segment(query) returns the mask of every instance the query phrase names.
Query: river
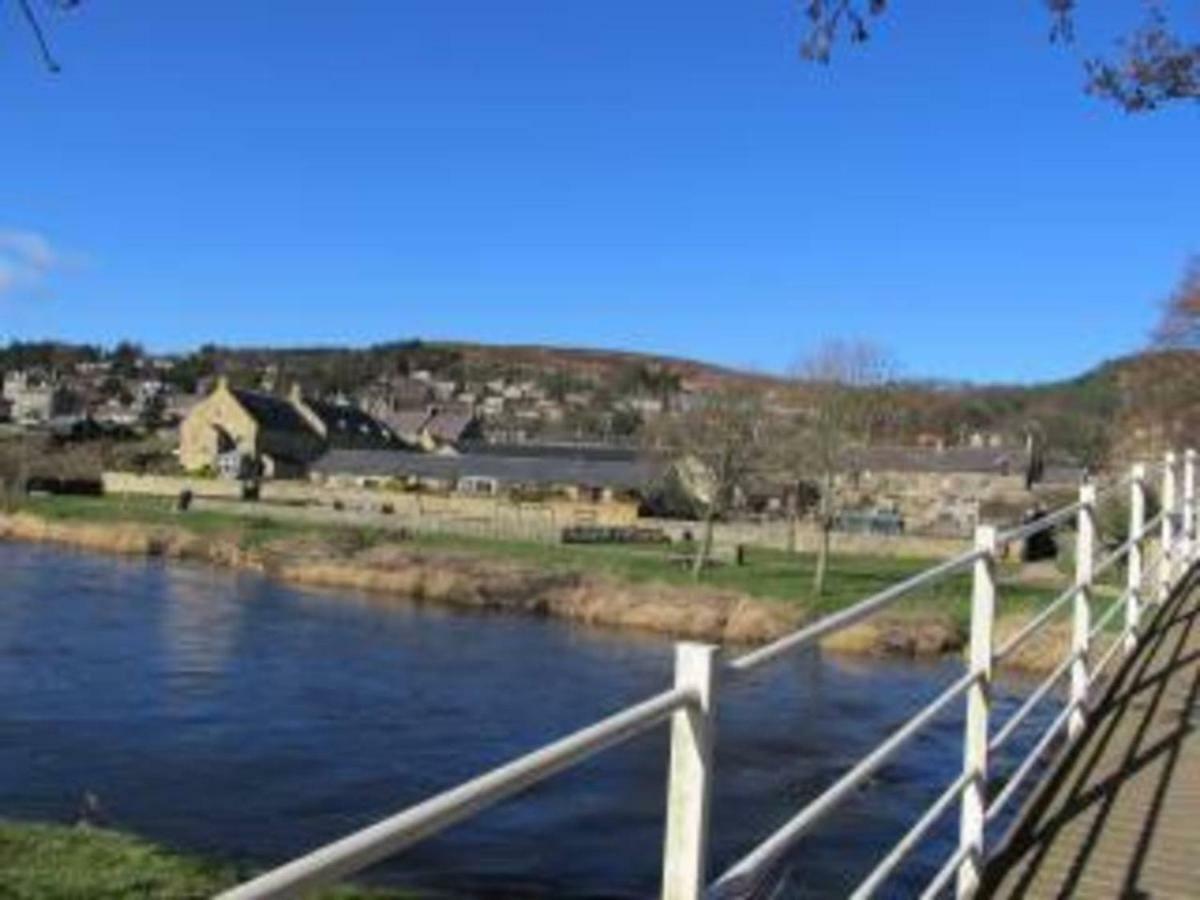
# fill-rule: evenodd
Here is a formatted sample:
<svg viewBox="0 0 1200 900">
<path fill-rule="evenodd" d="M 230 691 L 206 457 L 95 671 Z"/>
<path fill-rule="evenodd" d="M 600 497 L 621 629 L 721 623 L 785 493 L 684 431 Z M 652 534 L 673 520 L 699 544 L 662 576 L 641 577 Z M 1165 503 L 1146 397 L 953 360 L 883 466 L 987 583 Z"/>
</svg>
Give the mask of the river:
<svg viewBox="0 0 1200 900">
<path fill-rule="evenodd" d="M 355 593 L 301 589 L 242 573 L 149 560 L 97 556 L 41 546 L 0 543 L 0 816 L 73 822 L 87 793 L 96 796 L 103 822 L 185 850 L 260 865 L 280 861 L 415 802 L 666 687 L 671 679 L 672 645 L 665 639 L 596 630 L 548 619 L 451 612 Z M 665 726 L 376 867 L 367 878 L 468 897 L 643 897 L 655 893 L 660 858 L 667 738 Z M 962 671 L 956 660 L 921 663 L 826 656 L 809 651 L 722 691 L 714 807 L 714 872 L 735 860 Z M 857 881 L 961 766 L 961 717 L 949 713 L 797 848 L 782 894 L 789 897 L 838 896 Z M 939 834 L 902 873 L 892 892 L 901 897 L 933 872 L 955 829 L 952 813 Z M 1020 685 L 1000 690 L 999 707 L 1013 706 Z"/>
</svg>

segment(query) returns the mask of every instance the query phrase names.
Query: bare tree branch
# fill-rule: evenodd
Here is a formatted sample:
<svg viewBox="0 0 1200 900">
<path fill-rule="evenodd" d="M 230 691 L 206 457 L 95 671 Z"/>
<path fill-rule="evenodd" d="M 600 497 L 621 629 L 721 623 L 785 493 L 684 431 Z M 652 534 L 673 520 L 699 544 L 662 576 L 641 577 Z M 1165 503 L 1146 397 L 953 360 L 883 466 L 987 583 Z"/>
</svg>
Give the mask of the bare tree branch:
<svg viewBox="0 0 1200 900">
<path fill-rule="evenodd" d="M 1177 288 L 1165 303 L 1163 314 L 1153 334 L 1153 340 L 1159 347 L 1168 348 L 1193 349 L 1200 347 L 1200 256 L 1191 260 Z"/>
<path fill-rule="evenodd" d="M 62 69 L 51 53 L 45 34 L 32 8 L 30 0 L 17 0 L 18 5 L 22 12 L 38 46 L 43 62 L 49 71 L 56 73 Z"/>
<path fill-rule="evenodd" d="M 36 14 L 32 4 L 32 0 L 15 0 L 35 40 L 44 65 L 50 72 L 57 73 L 62 70 L 52 52 L 44 30 Z M 45 0 L 47 6 L 60 10 L 70 10 L 81 4 L 82 0 Z"/>
<path fill-rule="evenodd" d="M 885 352 L 870 343 L 859 341 L 827 341 L 795 366 L 792 373 L 795 413 L 778 444 L 783 468 L 797 478 L 815 479 L 818 496 L 818 522 L 820 539 L 813 586 L 815 595 L 823 593 L 831 536 L 837 513 L 835 491 L 837 479 L 848 467 L 851 447 L 869 442 L 875 421 L 886 406 L 876 394 L 891 378 L 893 364 Z"/>
<path fill-rule="evenodd" d="M 1149 9 L 1147 22 L 1131 36 L 1123 41 L 1124 59 L 1117 63 L 1099 58 L 1088 60 L 1086 66 L 1089 77 L 1088 92 L 1114 100 L 1130 112 L 1151 111 L 1172 100 L 1200 99 L 1200 44 L 1187 45 L 1170 32 L 1165 14 L 1156 5 Z"/>
<path fill-rule="evenodd" d="M 1086 88 L 1089 93 L 1115 102 L 1129 112 L 1150 111 L 1168 102 L 1200 99 L 1200 44 L 1186 42 L 1175 34 L 1162 7 L 1162 0 L 1147 0 L 1147 19 L 1143 26 L 1120 42 L 1121 52 L 1116 60 L 1097 57 L 1084 62 L 1088 78 Z M 803 0 L 808 28 L 799 48 L 803 57 L 828 64 L 836 43 L 844 37 L 851 43 L 862 43 L 870 37 L 869 21 L 887 10 L 887 0 Z M 1052 43 L 1071 44 L 1075 39 L 1074 19 L 1078 0 L 1043 0 L 1052 20 L 1049 36 Z"/>
<path fill-rule="evenodd" d="M 726 386 L 700 397 L 684 411 L 660 417 L 647 432 L 647 445 L 652 452 L 671 459 L 687 490 L 704 509 L 704 530 L 693 561 L 693 576 L 699 578 L 708 564 L 713 548 L 714 523 L 736 505 L 740 493 L 762 463 L 769 438 L 769 424 L 759 392 L 746 386 Z"/>
</svg>

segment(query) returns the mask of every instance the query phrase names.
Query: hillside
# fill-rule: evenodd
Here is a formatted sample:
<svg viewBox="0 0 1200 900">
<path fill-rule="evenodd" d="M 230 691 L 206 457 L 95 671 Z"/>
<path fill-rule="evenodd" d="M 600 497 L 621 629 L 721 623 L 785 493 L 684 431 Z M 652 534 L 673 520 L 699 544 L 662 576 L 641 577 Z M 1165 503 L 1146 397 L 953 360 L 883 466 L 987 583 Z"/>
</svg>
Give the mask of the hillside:
<svg viewBox="0 0 1200 900">
<path fill-rule="evenodd" d="M 589 348 L 410 340 L 383 343 L 363 348 L 317 347 L 203 347 L 191 353 L 154 356 L 129 343 L 110 349 L 57 343 L 15 344 L 0 349 L 0 370 L 39 368 L 66 373 L 104 360 L 111 364 L 110 373 L 129 379 L 152 368 L 179 392 L 202 390 L 218 372 L 243 385 L 278 391 L 296 381 L 313 395 L 355 397 L 382 379 L 410 379 L 417 375 L 442 387 L 445 399 L 481 398 L 490 383 L 523 384 L 545 403 L 558 403 L 564 411 L 551 428 L 528 419 L 519 425 L 528 436 L 632 436 L 658 405 L 669 409 L 676 398 L 735 384 L 760 388 L 776 398 L 786 382 L 781 377 L 741 371 L 701 361 L 633 351 Z M 1042 430 L 1055 453 L 1085 463 L 1098 463 L 1107 456 L 1117 422 L 1153 431 L 1163 409 L 1188 409 L 1200 403 L 1200 389 L 1191 389 L 1197 353 L 1145 353 L 1106 362 L 1072 379 L 1033 386 L 950 384 L 909 380 L 893 383 L 882 390 L 874 439 L 881 442 L 939 441 L 957 445 L 981 435 L 1016 441 L 1030 428 Z M 498 426 L 511 430 L 513 423 L 500 417 Z M 1140 405 L 1130 401 L 1136 395 L 1144 399 Z"/>
</svg>

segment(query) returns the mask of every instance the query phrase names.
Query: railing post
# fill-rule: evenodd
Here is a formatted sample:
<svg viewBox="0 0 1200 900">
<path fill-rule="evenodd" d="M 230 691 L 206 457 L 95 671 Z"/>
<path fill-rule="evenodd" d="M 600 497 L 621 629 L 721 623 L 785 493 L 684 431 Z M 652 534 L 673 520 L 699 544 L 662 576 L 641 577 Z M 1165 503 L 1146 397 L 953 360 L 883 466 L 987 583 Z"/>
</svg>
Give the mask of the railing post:
<svg viewBox="0 0 1200 900">
<path fill-rule="evenodd" d="M 1160 500 L 1162 509 L 1160 540 L 1158 603 L 1165 602 L 1170 592 L 1173 578 L 1174 530 L 1173 516 L 1176 508 L 1176 479 L 1175 475 L 1176 457 L 1173 452 L 1167 452 L 1164 459 L 1161 494 Z"/>
<path fill-rule="evenodd" d="M 973 575 L 969 670 L 977 677 L 967 692 L 964 750 L 964 771 L 970 779 L 961 795 L 960 846 L 968 849 L 968 855 L 960 866 L 957 878 L 957 898 L 966 898 L 975 895 L 982 880 L 984 861 L 984 835 L 987 795 L 990 693 L 993 657 L 993 636 L 996 597 L 995 562 L 997 554 L 996 528 L 980 524 L 975 531 L 975 547 L 984 554 L 974 565 Z"/>
<path fill-rule="evenodd" d="M 1190 448 L 1185 451 L 1184 460 L 1183 519 L 1183 550 L 1180 561 L 1181 577 L 1194 559 L 1196 552 L 1196 451 Z"/>
<path fill-rule="evenodd" d="M 672 717 L 666 829 L 661 897 L 665 900 L 698 900 L 706 887 L 709 810 L 712 776 L 712 753 L 715 719 L 715 691 L 718 647 L 695 643 L 676 644 L 675 667 L 675 687 L 694 691 L 697 702 L 675 712 Z"/>
<path fill-rule="evenodd" d="M 1091 599 L 1094 562 L 1096 487 L 1092 484 L 1083 484 L 1080 489 L 1080 507 L 1077 523 L 1075 594 L 1073 604 L 1071 687 L 1070 699 L 1073 709 L 1069 717 L 1068 734 L 1072 739 L 1082 732 L 1086 719 L 1086 705 L 1089 688 L 1089 660 L 1091 621 Z"/>
<path fill-rule="evenodd" d="M 1127 562 L 1127 584 L 1125 653 L 1131 653 L 1137 646 L 1141 615 L 1143 567 L 1143 554 L 1146 488 L 1145 484 L 1146 470 L 1144 464 L 1136 464 L 1132 467 L 1130 483 L 1129 546 Z"/>
</svg>

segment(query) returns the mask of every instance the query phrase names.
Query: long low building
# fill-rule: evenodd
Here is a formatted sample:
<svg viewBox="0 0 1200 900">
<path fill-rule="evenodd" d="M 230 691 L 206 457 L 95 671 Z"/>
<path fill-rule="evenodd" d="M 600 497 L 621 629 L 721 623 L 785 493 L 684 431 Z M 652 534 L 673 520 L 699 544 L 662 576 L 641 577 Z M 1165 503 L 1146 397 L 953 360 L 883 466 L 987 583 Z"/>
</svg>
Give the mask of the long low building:
<svg viewBox="0 0 1200 900">
<path fill-rule="evenodd" d="M 316 461 L 311 468 L 312 476 L 326 481 L 362 484 L 392 480 L 440 487 L 466 493 L 493 494 L 516 489 L 558 491 L 571 496 L 596 498 L 626 494 L 644 496 L 666 473 L 665 465 L 643 458 L 593 458 L 588 455 L 526 455 L 470 452 L 456 455 L 442 455 L 400 451 L 332 450 Z"/>
</svg>

